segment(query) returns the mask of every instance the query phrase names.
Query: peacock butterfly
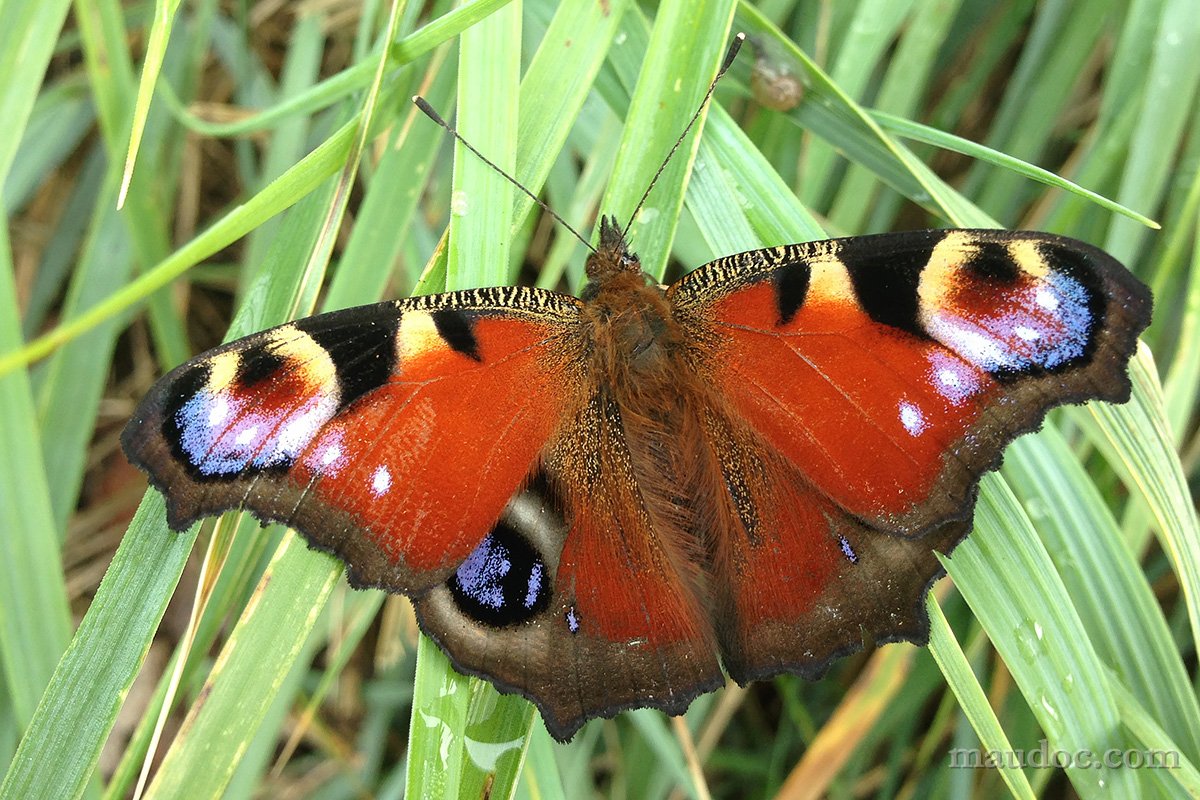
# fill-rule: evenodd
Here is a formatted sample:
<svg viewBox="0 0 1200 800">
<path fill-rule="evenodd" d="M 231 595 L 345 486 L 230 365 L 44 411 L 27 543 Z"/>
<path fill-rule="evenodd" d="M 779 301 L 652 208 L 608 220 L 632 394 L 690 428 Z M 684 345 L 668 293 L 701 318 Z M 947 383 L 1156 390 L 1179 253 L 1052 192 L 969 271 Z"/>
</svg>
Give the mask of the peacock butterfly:
<svg viewBox="0 0 1200 800">
<path fill-rule="evenodd" d="M 422 630 L 443 648 L 457 668 L 534 701 L 552 735 L 565 742 L 589 719 L 640 706 L 680 714 L 696 696 L 724 684 L 723 671 L 741 684 L 789 671 L 812 679 L 866 642 L 927 641 L 924 595 L 942 571 L 934 552 L 949 553 L 969 532 L 979 482 L 1014 437 L 1037 428 L 1051 407 L 1095 399 L 1123 403 L 1131 392 L 1126 366 L 1152 313 L 1149 290 L 1110 255 L 1085 243 L 1051 234 L 992 230 L 924 230 L 793 244 L 719 258 L 664 288 L 645 275 L 616 222 L 603 217 L 581 298 L 535 288 L 496 287 L 417 297 L 312 316 L 218 347 L 170 371 L 146 395 L 121 437 L 125 452 L 167 498 L 169 525 L 181 531 L 203 516 L 238 507 L 300 531 L 311 546 L 344 559 L 350 584 L 409 595 Z"/>
<path fill-rule="evenodd" d="M 681 713 L 693 698 L 724 683 L 720 664 L 739 684 L 790 671 L 815 679 L 836 659 L 871 641 L 926 641 L 923 595 L 942 571 L 933 551 L 948 552 L 968 533 L 979 480 L 1015 436 L 1037 428 L 1051 406 L 1097 399 L 1123 403 L 1131 391 L 1125 367 L 1151 314 L 1149 290 L 1108 254 L 1081 242 L 1048 234 L 991 230 L 929 230 L 797 244 L 721 257 L 665 288 L 646 278 L 618 227 L 604 219 L 581 298 L 533 288 L 498 287 L 418 297 L 318 315 L 256 334 L 204 353 L 162 377 L 143 400 L 121 438 L 128 456 L 167 497 L 170 527 L 181 531 L 203 516 L 238 507 L 301 531 L 312 546 L 343 558 L 351 583 L 412 596 L 420 626 L 461 669 L 536 702 L 552 735 L 565 741 L 588 719 L 639 706 Z"/>
</svg>

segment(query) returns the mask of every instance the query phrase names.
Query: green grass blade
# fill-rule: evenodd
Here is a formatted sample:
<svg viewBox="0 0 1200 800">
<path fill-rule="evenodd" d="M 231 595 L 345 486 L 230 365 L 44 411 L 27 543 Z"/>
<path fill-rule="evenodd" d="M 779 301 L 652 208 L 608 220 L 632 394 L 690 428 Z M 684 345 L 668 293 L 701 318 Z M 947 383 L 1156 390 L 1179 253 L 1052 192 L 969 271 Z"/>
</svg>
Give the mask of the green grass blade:
<svg viewBox="0 0 1200 800">
<path fill-rule="evenodd" d="M 1200 16 L 1190 0 L 1166 0 L 1154 40 L 1153 58 L 1145 82 L 1145 90 L 1116 199 L 1127 205 L 1134 202 L 1157 205 L 1168 187 L 1177 150 L 1184 138 L 1188 126 L 1195 123 L 1194 105 L 1200 86 L 1200 59 L 1195 58 L 1200 46 Z M 1145 231 L 1124 220 L 1115 220 L 1104 247 L 1122 261 L 1132 261 L 1145 241 Z"/>
<path fill-rule="evenodd" d="M 1149 228 L 1160 228 L 1157 222 L 1098 193 L 1085 188 L 1052 172 L 994 149 L 882 111 L 872 110 L 871 114 L 883 129 L 903 137 L 969 156 L 978 161 L 988 162 L 1031 180 L 1072 193 L 1096 205 L 1127 217 Z"/>
<path fill-rule="evenodd" d="M 1097 0 L 1087 5 L 1061 3 L 1038 5 L 1029 45 L 1025 47 L 1014 80 L 1006 88 L 1005 97 L 986 143 L 1015 157 L 1032 162 L 1038 161 L 1047 147 L 1062 109 L 1068 106 L 1070 97 L 1103 29 L 1113 4 L 1110 0 Z M 978 192 L 978 205 L 1000 220 L 1017 219 L 1019 207 L 1028 200 L 1028 192 L 1017 175 L 993 170 L 983 163 L 972 168 L 970 189 Z"/>
<path fill-rule="evenodd" d="M 87 446 L 92 437 L 117 338 L 122 330 L 116 318 L 97 326 L 92 336 L 75 340 L 57 352 L 44 366 L 38 393 L 38 422 L 47 474 L 55 477 L 51 492 L 54 528 L 60 541 L 65 537 L 68 514 L 76 507 L 85 470 Z M 118 290 L 127 280 L 134 266 L 127 231 L 115 208 L 116 182 L 110 175 L 95 211 L 88 240 L 71 282 L 63 309 L 68 316 L 74 316 Z"/>
<path fill-rule="evenodd" d="M 868 168 L 896 190 L 958 226 L 969 227 L 998 227 L 997 223 L 934 174 L 932 170 L 884 132 L 865 110 L 851 99 L 834 80 L 754 7 L 744 2 L 739 6 L 737 24 L 749 34 L 770 40 L 804 78 L 806 90 L 813 99 L 798 106 L 788 116 L 803 128 L 836 145 L 848 159 Z"/>
<path fill-rule="evenodd" d="M 0 540 L 0 656 L 8 697 L 20 728 L 29 724 L 36 704 L 70 636 L 70 623 L 59 549 L 32 395 L 27 374 L 19 371 L 0 380 L 0 440 L 10 457 L 0 463 L 0 527 L 5 533 Z M 0 346 L 14 347 L 21 340 L 18 309 L 6 229 L 0 236 Z"/>
<path fill-rule="evenodd" d="M 828 81 L 848 103 L 856 102 L 862 98 L 873 75 L 874 67 L 878 65 L 913 6 L 914 0 L 895 2 L 891 0 L 866 0 L 854 5 L 844 35 L 839 37 L 837 55 L 829 70 Z M 806 178 L 800 195 L 808 205 L 825 205 L 824 199 L 833 193 L 839 158 L 836 143 L 832 140 L 814 142 L 809 149 L 803 170 Z"/>
<path fill-rule="evenodd" d="M 1119 715 L 1101 661 L 1085 635 L 1079 617 L 1045 550 L 1013 495 L 998 477 L 987 476 L 975 511 L 975 531 L 943 563 L 999 651 L 1052 747 L 1073 752 L 1084 748 L 1099 753 L 1111 748 L 1122 749 L 1127 742 L 1119 735 Z M 1075 789 L 1083 797 L 1136 796 L 1137 777 L 1128 771 L 1110 768 L 1090 769 L 1076 765 L 1066 770 Z"/>
<path fill-rule="evenodd" d="M 924 91 L 930 87 L 929 75 L 936 69 L 936 62 L 960 6 L 959 1 L 933 0 L 918 0 L 913 7 L 873 104 L 878 109 L 901 115 L 909 115 L 915 112 Z M 831 223 L 837 230 L 860 231 L 872 210 L 870 199 L 878 187 L 877 179 L 859 165 L 851 165 L 837 187 L 836 195 L 829 212 Z M 863 67 L 861 59 L 856 59 L 851 65 L 859 74 L 869 74 Z"/>
<path fill-rule="evenodd" d="M 0 377 L 18 367 L 44 357 L 68 341 L 85 333 L 109 317 L 119 314 L 177 278 L 197 263 L 232 243 L 277 213 L 289 207 L 343 164 L 357 127 L 353 119 L 253 198 L 229 212 L 219 221 L 188 244 L 174 251 L 136 281 L 79 316 L 61 325 L 22 348 L 0 354 Z M 457 33 L 465 26 L 501 7 L 511 0 L 478 0 L 426 26 L 393 48 L 397 57 L 406 60 L 419 56 Z"/>
<path fill-rule="evenodd" d="M 325 307 L 331 309 L 343 308 L 371 299 L 382 297 L 418 209 L 418 205 L 440 149 L 445 139 L 445 131 L 432 123 L 414 106 L 409 105 L 400 120 L 379 161 L 374 168 L 353 229 L 326 296 Z M 430 59 L 422 81 L 424 95 L 434 108 L 445 108 L 454 94 L 454 72 L 443 67 L 452 48 L 446 44 Z"/>
<path fill-rule="evenodd" d="M 629 103 L 616 163 L 601 205 L 603 212 L 614 216 L 625 225 L 654 174 L 695 111 L 729 44 L 734 4 L 725 0 L 706 0 L 700 3 L 666 2 L 659 6 L 648 41 L 634 22 L 632 10 L 623 17 L 622 26 L 626 39 L 613 57 L 627 87 L 631 65 L 640 70 Z M 643 268 L 651 275 L 663 276 L 684 196 L 684 191 L 698 145 L 699 124 L 691 130 L 671 162 L 665 166 L 657 184 L 637 218 L 632 221 L 629 234 L 634 250 L 640 254 Z"/>
<path fill-rule="evenodd" d="M 227 640 L 201 694 L 201 699 L 191 710 L 174 745 L 169 749 L 146 798 L 220 797 L 259 725 L 278 693 L 340 575 L 340 565 L 332 558 L 309 551 L 301 538 L 291 534 L 278 549 L 253 598 Z"/>
<path fill-rule="evenodd" d="M 521 81 L 520 96 L 521 109 L 516 141 L 515 177 L 536 194 L 544 184 L 579 114 L 613 41 L 630 0 L 614 0 L 605 6 L 573 0 L 559 5 Z M 523 193 L 518 193 L 513 222 L 514 230 L 522 224 L 534 205 L 533 200 Z"/>
<path fill-rule="evenodd" d="M 249 118 L 227 123 L 215 123 L 200 118 L 188 110 L 166 85 L 162 86 L 163 98 L 183 125 L 192 131 L 214 137 L 235 137 L 273 128 L 281 121 L 293 116 L 315 113 L 369 86 L 375 70 L 375 61 L 367 60 L 321 82 L 297 96 L 289 98 Z M 509 4 L 513 0 L 473 0 L 448 12 L 391 46 L 391 57 L 401 64 L 414 61 L 450 40 L 489 15 Z"/>
<path fill-rule="evenodd" d="M 1012 752 L 1013 748 L 956 638 L 936 600 L 930 595 L 925 602 L 931 625 L 929 649 L 946 679 L 947 684 L 954 693 L 960 707 L 978 736 L 984 750 L 995 752 Z M 1036 796 L 1034 791 L 1023 771 L 1006 761 L 1001 761 L 997 769 L 1013 797 L 1030 800 Z"/>
<path fill-rule="evenodd" d="M 151 491 L 143 501 L 89 609 L 56 669 L 0 788 L 2 800 L 24 800 L 28 798 L 73 798 L 81 796 L 92 774 L 121 705 L 145 657 L 148 647 L 184 566 L 194 540 L 194 529 L 185 534 L 171 534 L 165 527 L 166 506 L 160 494 Z"/>
<path fill-rule="evenodd" d="M 174 16 L 181 0 L 156 0 L 154 19 L 151 28 L 133 113 L 132 128 L 125 163 L 124 173 L 117 200 L 118 207 L 122 206 L 130 186 L 134 167 L 149 113 L 150 103 L 166 51 Z"/>
<path fill-rule="evenodd" d="M 1181 791 L 1179 795 L 1194 798 L 1200 795 L 1200 771 L 1197 767 L 1194 759 L 1181 755 L 1177 740 L 1173 740 L 1159 725 L 1157 720 L 1114 675 L 1110 675 L 1110 687 L 1121 711 L 1124 724 L 1144 749 L 1136 755 L 1143 760 L 1141 765 L 1167 773 L 1168 779 L 1177 782 Z"/>
<path fill-rule="evenodd" d="M 323 143 L 261 192 L 243 204 L 233 209 L 212 226 L 116 293 L 20 349 L 13 349 L 0 356 L 0 376 L 49 354 L 62 345 L 84 334 L 111 317 L 123 313 L 179 277 L 202 260 L 221 250 L 273 215 L 290 207 L 337 170 L 352 146 L 357 128 L 356 120 L 341 127 Z"/>
<path fill-rule="evenodd" d="M 1121 532 L 1098 492 L 1057 430 L 1048 429 L 1035 437 L 1023 437 L 1008 449 L 1003 473 L 1024 507 L 1029 511 L 1100 657 L 1117 672 L 1118 677 L 1194 760 L 1200 755 L 1200 711 L 1185 668 L 1152 589 L 1122 537 Z M 1113 597 L 1124 598 L 1114 605 Z"/>
<path fill-rule="evenodd" d="M 12 712 L 16 729 L 26 727 L 34 713 L 34 708 L 69 637 L 70 620 L 55 527 L 28 375 L 22 372 L 0 378 L 0 440 L 8 457 L 0 467 L 0 521 L 5 532 L 0 554 L 4 575 L 0 579 L 0 658 L 5 686 L 4 709 Z M 44 75 L 69 5 L 61 0 L 41 4 L 0 3 L 0 75 Z M 6 123 L 0 133 L 0 184 L 5 184 L 37 97 L 38 79 L 0 81 L 0 110 Z M 21 315 L 7 226 L 0 239 L 0 349 L 7 350 L 21 346 Z"/>
<path fill-rule="evenodd" d="M 1165 419 L 1160 386 L 1147 350 L 1133 360 L 1130 372 L 1134 387 L 1134 400 L 1124 406 L 1093 404 L 1088 407 L 1097 422 L 1092 438 L 1104 448 L 1109 460 L 1131 488 L 1136 488 L 1154 518 L 1161 545 L 1168 555 L 1185 598 L 1193 648 L 1200 642 L 1200 534 L 1195 507 Z"/>
<path fill-rule="evenodd" d="M 13 76 L 42 76 L 53 54 L 56 39 L 70 7 L 68 0 L 49 0 L 43 3 L 3 2 L 0 6 L 0 75 Z M 0 88 L 0 114 L 6 123 L 0 135 L 0 176 L 6 181 L 40 87 L 36 79 L 4 81 Z"/>
</svg>

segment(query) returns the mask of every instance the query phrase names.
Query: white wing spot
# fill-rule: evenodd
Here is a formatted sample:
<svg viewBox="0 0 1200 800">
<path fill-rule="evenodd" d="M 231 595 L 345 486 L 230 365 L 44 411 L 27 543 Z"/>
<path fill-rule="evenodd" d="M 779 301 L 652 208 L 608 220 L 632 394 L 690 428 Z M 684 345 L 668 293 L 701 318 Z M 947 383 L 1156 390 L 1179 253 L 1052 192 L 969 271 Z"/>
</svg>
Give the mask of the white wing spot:
<svg viewBox="0 0 1200 800">
<path fill-rule="evenodd" d="M 215 398 L 209 410 L 207 421 L 209 426 L 211 427 L 221 424 L 228 416 L 230 409 L 228 399 L 224 394 L 218 394 Z"/>
<path fill-rule="evenodd" d="M 906 402 L 901 402 L 899 407 L 900 411 L 900 419 L 904 427 L 912 436 L 917 436 L 924 432 L 927 426 L 926 420 L 918 407 L 912 403 Z"/>
<path fill-rule="evenodd" d="M 1033 341 L 1037 341 L 1041 336 L 1040 332 L 1027 326 L 1016 326 L 1014 329 L 1015 334 L 1022 340 L 1031 342 Z"/>
<path fill-rule="evenodd" d="M 258 434 L 259 426 L 256 424 L 244 429 L 238 433 L 235 439 L 236 446 L 244 446 L 249 444 L 255 440 Z"/>
<path fill-rule="evenodd" d="M 1044 309 L 1051 311 L 1057 310 L 1060 304 L 1058 297 L 1051 291 L 1044 287 L 1038 287 L 1035 292 L 1035 302 Z"/>
<path fill-rule="evenodd" d="M 392 480 L 390 473 L 386 466 L 381 465 L 374 472 L 372 478 L 372 492 L 377 496 L 381 496 L 389 490 Z"/>
<path fill-rule="evenodd" d="M 276 453 L 293 459 L 312 439 L 329 416 L 319 404 L 315 404 L 307 410 L 290 418 L 280 431 L 275 447 Z"/>
</svg>

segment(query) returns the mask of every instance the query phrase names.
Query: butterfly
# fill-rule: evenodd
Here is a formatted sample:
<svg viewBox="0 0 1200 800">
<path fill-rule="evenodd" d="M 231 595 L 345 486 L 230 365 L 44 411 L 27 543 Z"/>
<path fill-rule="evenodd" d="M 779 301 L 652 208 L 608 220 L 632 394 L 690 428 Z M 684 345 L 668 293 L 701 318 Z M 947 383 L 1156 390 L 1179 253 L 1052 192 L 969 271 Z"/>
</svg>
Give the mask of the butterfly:
<svg viewBox="0 0 1200 800">
<path fill-rule="evenodd" d="M 681 714 L 695 697 L 725 684 L 724 672 L 741 684 L 786 672 L 817 679 L 837 659 L 872 642 L 928 640 L 923 598 L 942 569 L 935 552 L 948 553 L 968 534 L 981 474 L 998 467 L 1006 443 L 1040 425 L 1050 407 L 1096 399 L 1122 403 L 1131 395 L 1127 364 L 1152 313 L 1149 290 L 1110 255 L 1085 243 L 1051 234 L 992 230 L 926 230 L 787 245 L 720 258 L 663 287 L 646 275 L 615 221 L 603 217 L 581 297 L 531 287 L 482 288 L 381 303 L 301 319 L 218 347 L 174 369 L 151 388 L 122 435 L 124 450 L 166 497 L 170 527 L 181 531 L 203 516 L 239 507 L 298 530 L 310 545 L 344 560 L 350 584 L 411 596 L 421 629 L 446 652 L 457 669 L 532 700 L 555 739 L 568 740 L 586 720 L 639 706 Z"/>
</svg>

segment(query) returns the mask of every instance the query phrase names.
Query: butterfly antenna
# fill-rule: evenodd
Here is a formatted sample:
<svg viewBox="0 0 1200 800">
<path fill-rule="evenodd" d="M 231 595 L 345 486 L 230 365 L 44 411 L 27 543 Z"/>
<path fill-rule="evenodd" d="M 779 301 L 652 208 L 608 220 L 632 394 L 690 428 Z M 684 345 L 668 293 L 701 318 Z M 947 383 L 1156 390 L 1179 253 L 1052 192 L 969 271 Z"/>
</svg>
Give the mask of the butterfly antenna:
<svg viewBox="0 0 1200 800">
<path fill-rule="evenodd" d="M 418 95 L 411 98 L 415 105 L 432 120 L 444 129 L 478 158 L 506 179 L 517 188 L 528 196 L 546 212 L 569 231 L 590 250 L 595 251 L 591 244 L 564 219 L 526 187 L 507 172 L 484 155 L 476 148 L 467 141 L 433 109 L 426 100 Z"/>
<path fill-rule="evenodd" d="M 670 150 L 653 177 L 635 208 L 622 232 L 622 239 L 626 238 L 630 228 L 647 200 L 650 193 L 659 178 L 706 107 L 713 94 L 718 83 L 731 66 L 747 36 L 740 32 L 735 35 L 728 49 L 723 62 L 690 120 Z"/>
</svg>

